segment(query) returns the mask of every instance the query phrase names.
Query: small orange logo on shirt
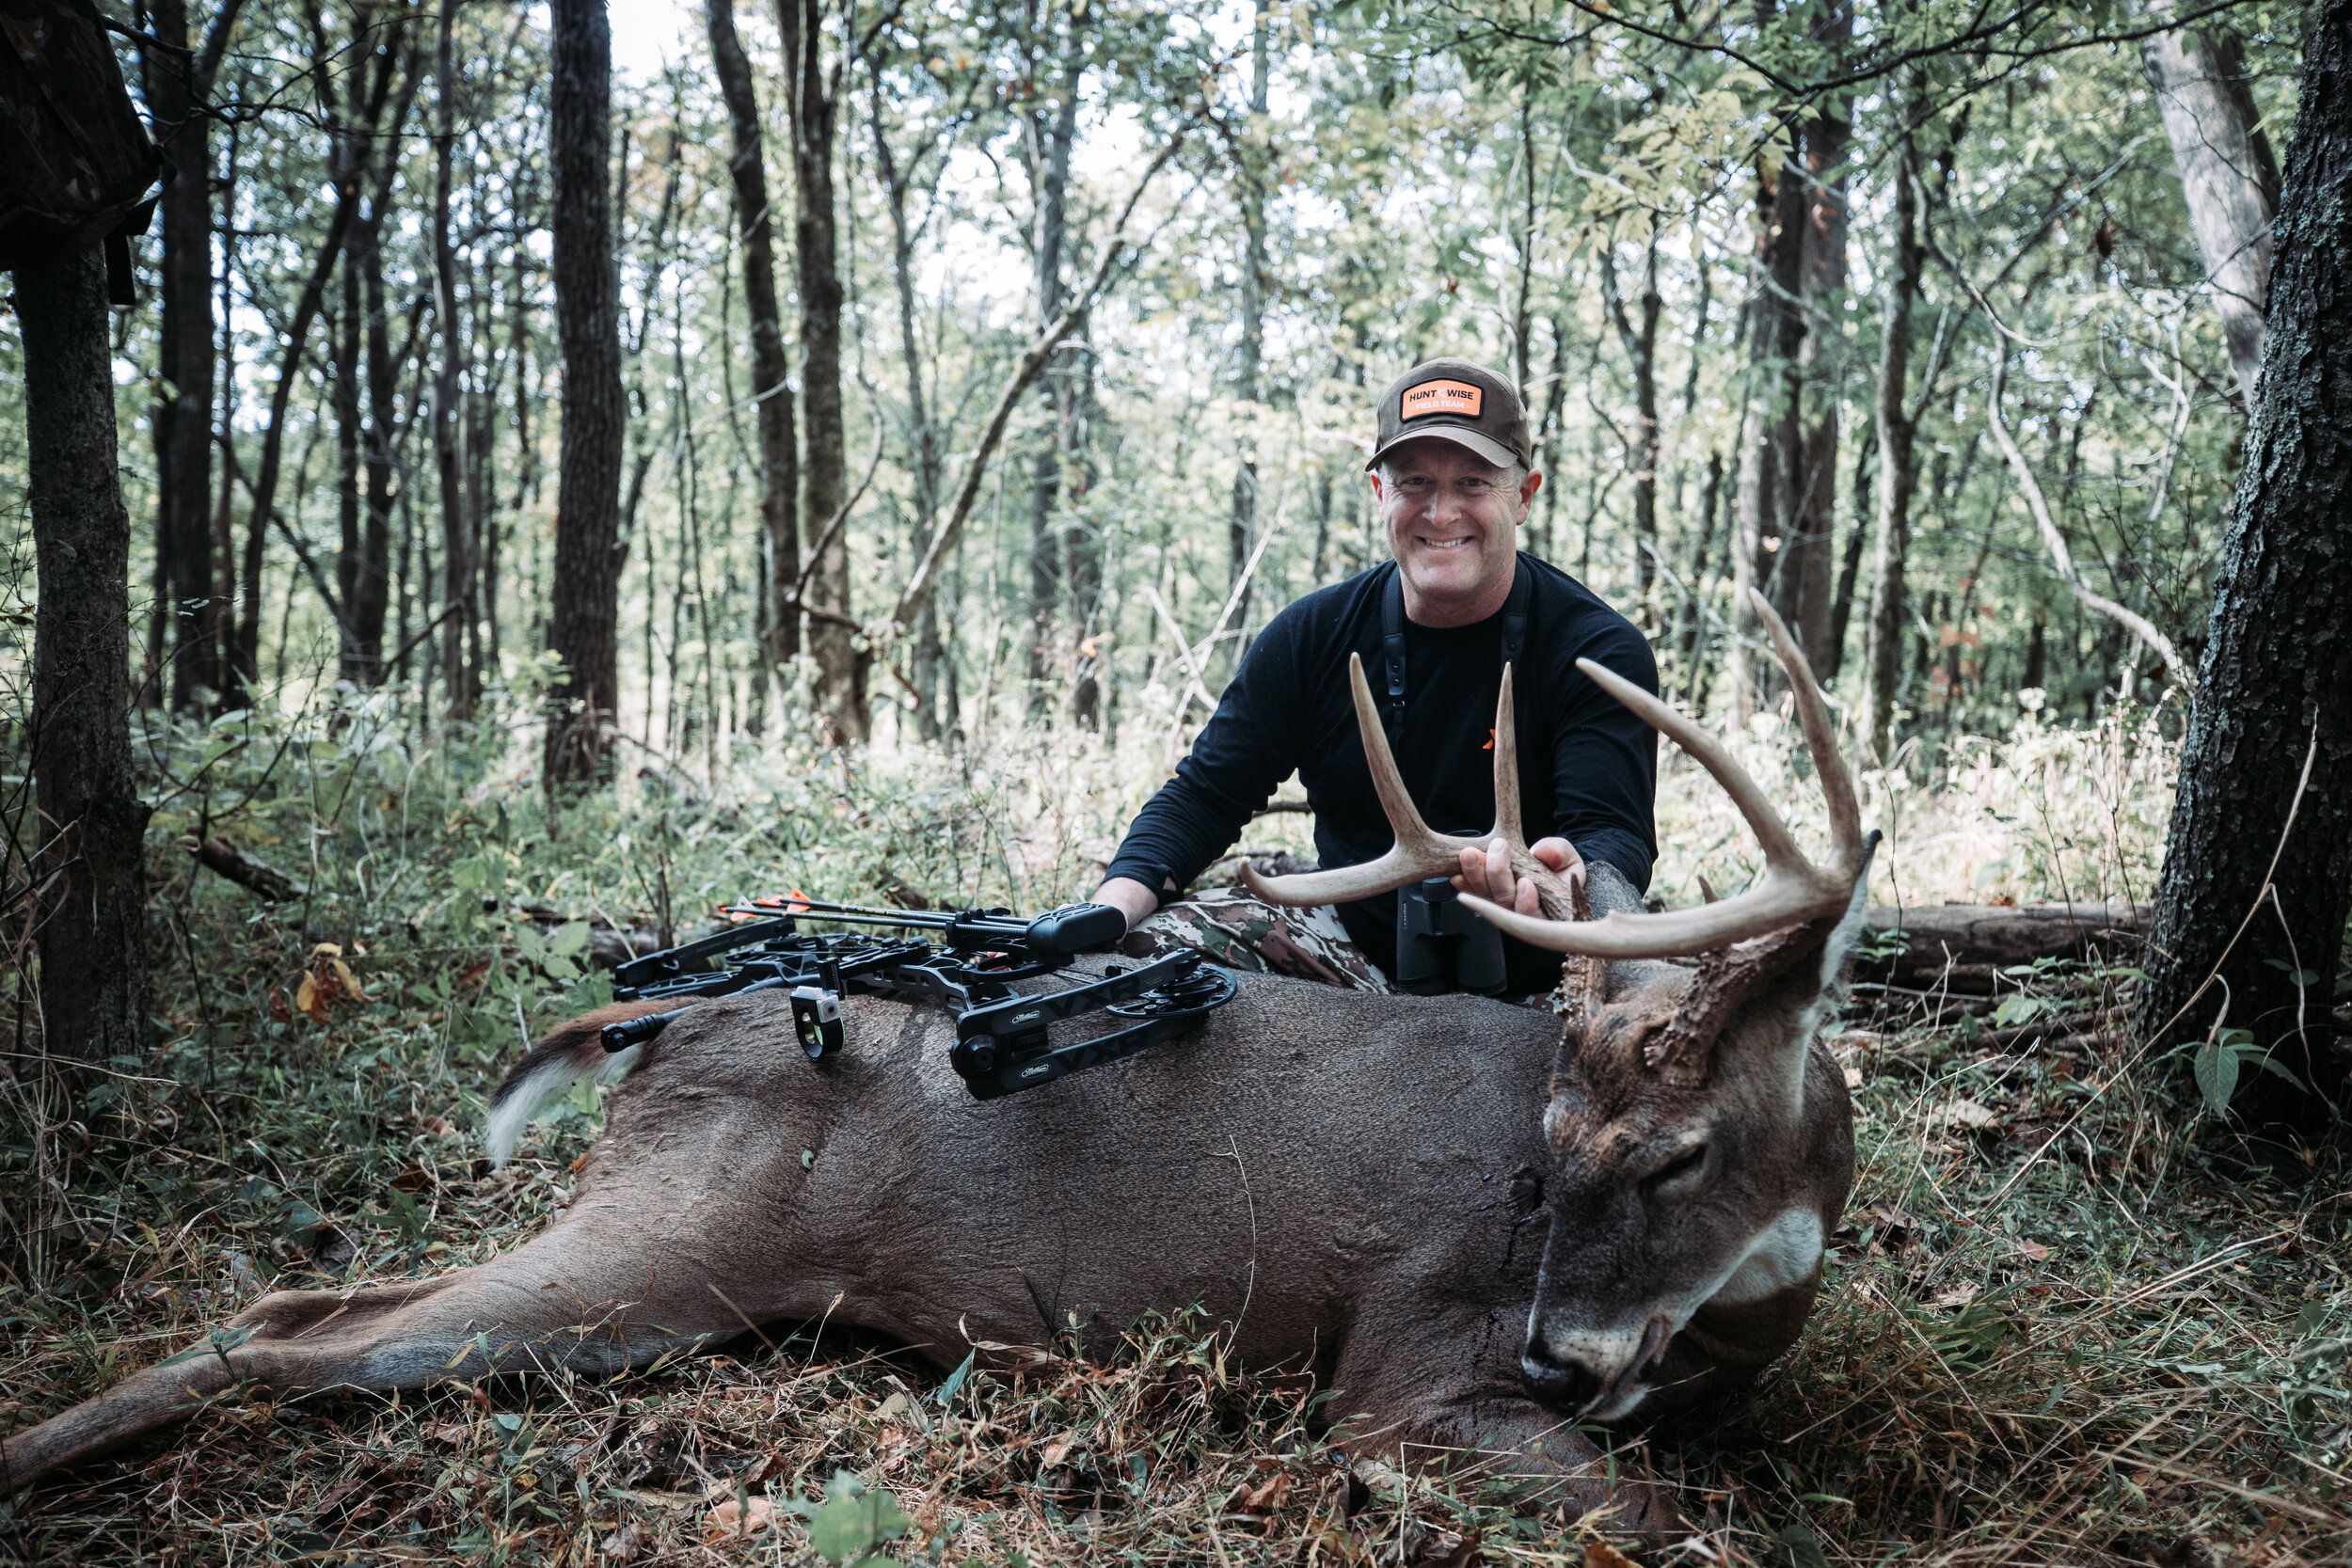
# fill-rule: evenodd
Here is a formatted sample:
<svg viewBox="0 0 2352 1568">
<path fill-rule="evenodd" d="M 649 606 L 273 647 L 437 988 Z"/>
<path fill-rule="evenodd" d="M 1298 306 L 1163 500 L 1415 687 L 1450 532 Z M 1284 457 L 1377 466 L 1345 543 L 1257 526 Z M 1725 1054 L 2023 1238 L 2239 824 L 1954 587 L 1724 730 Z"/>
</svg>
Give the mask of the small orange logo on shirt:
<svg viewBox="0 0 2352 1568">
<path fill-rule="evenodd" d="M 1406 390 L 1402 397 L 1401 420 L 1409 420 L 1417 418 L 1443 414 L 1475 418 L 1482 412 L 1484 390 L 1477 386 L 1454 380 L 1441 379 L 1419 384 Z"/>
</svg>

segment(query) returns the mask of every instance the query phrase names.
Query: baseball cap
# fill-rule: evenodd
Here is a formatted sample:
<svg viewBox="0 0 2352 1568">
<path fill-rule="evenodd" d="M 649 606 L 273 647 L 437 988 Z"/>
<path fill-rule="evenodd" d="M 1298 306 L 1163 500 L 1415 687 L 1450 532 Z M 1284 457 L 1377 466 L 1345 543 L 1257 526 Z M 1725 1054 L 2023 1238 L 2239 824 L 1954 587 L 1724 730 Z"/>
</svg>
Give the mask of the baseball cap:
<svg viewBox="0 0 2352 1568">
<path fill-rule="evenodd" d="M 1414 366 L 1387 387 L 1378 404 L 1375 447 L 1365 467 L 1375 467 L 1388 452 L 1407 441 L 1430 437 L 1454 442 L 1498 467 L 1531 464 L 1531 447 L 1525 414 L 1517 392 L 1507 381 L 1464 357 L 1442 357 Z"/>
</svg>

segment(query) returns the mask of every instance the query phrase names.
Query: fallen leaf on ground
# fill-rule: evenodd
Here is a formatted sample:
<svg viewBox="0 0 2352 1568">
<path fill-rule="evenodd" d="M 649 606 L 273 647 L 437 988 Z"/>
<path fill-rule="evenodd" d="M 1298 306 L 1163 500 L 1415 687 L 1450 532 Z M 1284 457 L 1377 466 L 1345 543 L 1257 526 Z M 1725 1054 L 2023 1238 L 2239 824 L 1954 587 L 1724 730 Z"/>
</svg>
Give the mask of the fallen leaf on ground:
<svg viewBox="0 0 2352 1568">
<path fill-rule="evenodd" d="M 1584 1568 L 1640 1568 L 1636 1561 L 1607 1543 L 1598 1541 L 1586 1544 L 1584 1550 Z"/>
<path fill-rule="evenodd" d="M 716 1544 L 731 1536 L 744 1535 L 768 1528 L 775 1522 L 775 1505 L 771 1499 L 762 1497 L 740 1503 L 731 1498 L 711 1509 L 704 1520 L 703 1536 L 706 1544 Z"/>
<path fill-rule="evenodd" d="M 1953 1125 L 1978 1130 L 1994 1125 L 1998 1119 L 1997 1114 L 1991 1109 L 1972 1100 L 1963 1098 L 1948 1102 L 1938 1108 L 1937 1117 Z"/>
</svg>

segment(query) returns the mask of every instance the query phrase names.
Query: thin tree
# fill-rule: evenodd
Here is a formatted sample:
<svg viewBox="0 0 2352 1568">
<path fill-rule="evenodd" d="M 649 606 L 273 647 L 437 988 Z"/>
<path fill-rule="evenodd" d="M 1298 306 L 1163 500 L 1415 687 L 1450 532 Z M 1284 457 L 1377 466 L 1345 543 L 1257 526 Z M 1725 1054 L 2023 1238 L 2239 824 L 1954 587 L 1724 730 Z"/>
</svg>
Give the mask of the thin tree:
<svg viewBox="0 0 2352 1568">
<path fill-rule="evenodd" d="M 2252 98 L 2240 39 L 2218 17 L 2210 17 L 2195 27 L 2153 34 L 2140 42 L 2143 65 L 2172 150 L 2190 219 L 2249 414 L 2255 404 L 2272 261 L 2272 225 L 2280 200 L 2280 174 Z M 2150 9 L 2162 18 L 2172 14 L 2171 0 L 2158 0 Z"/>
<path fill-rule="evenodd" d="M 211 518 L 212 403 L 216 376 L 214 309 L 211 115 L 204 110 L 244 0 L 223 0 L 199 47 L 191 48 L 186 0 L 157 0 L 151 25 L 159 45 L 143 52 L 145 91 L 160 148 L 176 171 L 158 198 L 161 242 L 158 366 L 164 392 L 151 417 L 157 463 L 158 631 L 169 624 L 169 704 L 177 711 L 190 711 L 222 689 L 221 658 L 229 640 L 227 601 L 216 592 Z"/>
<path fill-rule="evenodd" d="M 766 690 L 800 648 L 800 623 L 789 596 L 799 580 L 798 459 L 794 427 L 795 411 L 775 278 L 773 211 L 767 183 L 762 123 L 750 64 L 736 29 L 733 0 L 706 0 L 706 23 L 719 84 L 729 116 L 735 212 L 743 258 L 744 295 L 748 309 L 761 471 L 760 512 L 766 546 L 766 623 L 758 628 L 762 666 L 755 684 L 754 704 L 764 712 Z"/>
<path fill-rule="evenodd" d="M 611 150 L 611 36 L 604 0 L 552 0 L 550 125 L 552 258 L 563 373 L 557 515 L 549 646 L 563 666 L 549 695 L 542 769 L 548 785 L 589 781 L 606 770 L 618 702 L 617 617 L 619 482 L 626 418 L 621 389 L 618 296 L 608 171 Z"/>
<path fill-rule="evenodd" d="M 795 230 L 802 359 L 802 413 L 804 434 L 801 512 L 812 531 L 806 552 L 815 557 L 803 599 L 813 624 L 807 638 L 817 664 L 817 698 L 837 740 L 864 741 L 868 732 L 865 664 L 854 641 L 846 544 L 847 451 L 841 370 L 841 318 L 845 295 L 837 261 L 837 223 L 832 166 L 842 68 L 826 64 L 822 32 L 828 0 L 777 0 L 786 63 L 787 105 L 797 199 Z"/>
<path fill-rule="evenodd" d="M 2315 1134 L 2344 1106 L 2346 1057 L 2334 1042 L 2331 1009 L 2352 883 L 2352 552 L 2344 547 L 2344 521 L 2352 505 L 2352 0 L 2324 0 L 2307 14 L 2297 125 L 2282 184 L 2257 407 L 2223 545 L 2152 932 L 2139 1028 L 2147 1040 L 2201 1039 L 2199 1081 L 2249 1126 Z"/>
</svg>

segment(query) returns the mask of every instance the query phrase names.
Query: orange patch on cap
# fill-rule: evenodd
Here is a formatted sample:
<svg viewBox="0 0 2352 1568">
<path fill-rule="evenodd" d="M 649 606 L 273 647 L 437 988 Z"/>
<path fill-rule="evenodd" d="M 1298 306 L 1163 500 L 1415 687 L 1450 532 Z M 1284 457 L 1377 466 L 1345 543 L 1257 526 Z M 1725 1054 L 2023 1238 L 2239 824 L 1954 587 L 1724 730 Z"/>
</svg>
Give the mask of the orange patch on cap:
<svg viewBox="0 0 2352 1568">
<path fill-rule="evenodd" d="M 1448 379 L 1419 383 L 1404 391 L 1401 402 L 1401 419 L 1406 420 L 1442 413 L 1476 419 L 1482 412 L 1484 389 L 1474 385 Z"/>
</svg>

